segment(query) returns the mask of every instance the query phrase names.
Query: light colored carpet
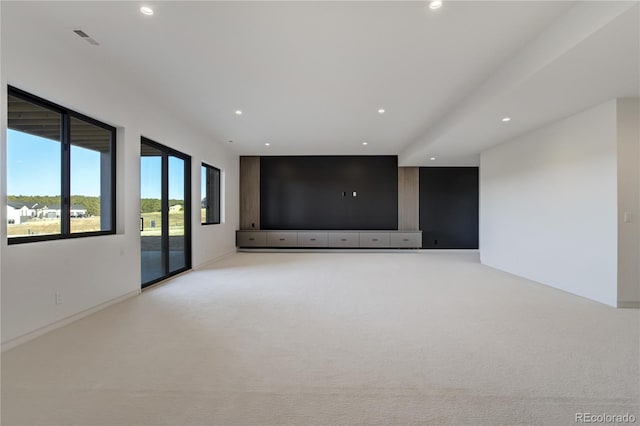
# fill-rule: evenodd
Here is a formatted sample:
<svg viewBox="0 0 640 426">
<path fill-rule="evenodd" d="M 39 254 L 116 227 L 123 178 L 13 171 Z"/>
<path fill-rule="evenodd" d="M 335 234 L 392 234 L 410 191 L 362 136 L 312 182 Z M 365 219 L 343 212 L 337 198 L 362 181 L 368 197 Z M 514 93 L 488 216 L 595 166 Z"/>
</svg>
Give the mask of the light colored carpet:
<svg viewBox="0 0 640 426">
<path fill-rule="evenodd" d="M 456 425 L 575 424 L 575 412 L 622 414 L 629 412 L 640 418 L 639 311 L 617 310 L 479 265 L 476 253 L 238 253 L 203 270 L 196 271 L 9 351 L 2 358 L 2 425 L 364 425 L 449 424 Z"/>
</svg>

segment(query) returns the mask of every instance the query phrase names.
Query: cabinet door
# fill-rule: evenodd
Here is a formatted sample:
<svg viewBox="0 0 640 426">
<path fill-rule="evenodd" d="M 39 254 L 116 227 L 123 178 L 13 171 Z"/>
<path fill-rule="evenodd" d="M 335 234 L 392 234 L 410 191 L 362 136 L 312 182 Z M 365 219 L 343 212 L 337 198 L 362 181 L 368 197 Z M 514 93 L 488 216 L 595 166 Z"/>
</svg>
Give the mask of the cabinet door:
<svg viewBox="0 0 640 426">
<path fill-rule="evenodd" d="M 328 247 L 328 232 L 298 232 L 298 247 Z"/>
<path fill-rule="evenodd" d="M 237 231 L 237 247 L 265 247 L 267 244 L 266 233 L 258 231 Z"/>
<path fill-rule="evenodd" d="M 389 247 L 389 233 L 368 232 L 360 233 L 360 247 L 368 248 L 383 247 Z"/>
<path fill-rule="evenodd" d="M 297 232 L 293 232 L 289 231 L 288 232 L 282 231 L 284 232 L 267 232 L 267 245 L 270 247 L 297 247 Z"/>
<path fill-rule="evenodd" d="M 396 233 L 390 233 L 390 247 L 397 248 L 420 248 L 422 243 L 421 238 L 421 232 L 400 232 Z"/>
<path fill-rule="evenodd" d="M 355 232 L 330 232 L 329 235 L 329 247 L 344 248 L 350 247 L 351 248 L 355 247 L 359 247 L 359 233 Z"/>
</svg>

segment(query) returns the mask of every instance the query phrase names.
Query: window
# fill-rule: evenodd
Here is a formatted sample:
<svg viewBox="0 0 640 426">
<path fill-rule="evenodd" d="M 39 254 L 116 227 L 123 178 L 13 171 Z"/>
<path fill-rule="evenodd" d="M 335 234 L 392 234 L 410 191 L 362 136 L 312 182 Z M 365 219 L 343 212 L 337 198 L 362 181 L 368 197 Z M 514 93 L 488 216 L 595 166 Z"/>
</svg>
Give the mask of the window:
<svg viewBox="0 0 640 426">
<path fill-rule="evenodd" d="M 7 225 L 9 244 L 14 243 L 115 233 L 115 128 L 9 86 L 8 93 L 7 170 Z"/>
<path fill-rule="evenodd" d="M 204 163 L 202 163 L 201 172 L 201 224 L 220 224 L 220 178 L 221 174 L 220 170 Z"/>
</svg>

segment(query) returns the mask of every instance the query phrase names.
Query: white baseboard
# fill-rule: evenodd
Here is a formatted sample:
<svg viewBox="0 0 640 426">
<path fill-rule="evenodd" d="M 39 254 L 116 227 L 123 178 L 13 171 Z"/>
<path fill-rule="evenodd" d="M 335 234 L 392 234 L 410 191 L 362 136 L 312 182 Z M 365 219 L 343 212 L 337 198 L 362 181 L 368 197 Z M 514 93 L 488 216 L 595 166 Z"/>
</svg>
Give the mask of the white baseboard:
<svg viewBox="0 0 640 426">
<path fill-rule="evenodd" d="M 640 309 L 640 301 L 618 301 L 617 306 L 618 308 L 629 309 Z"/>
<path fill-rule="evenodd" d="M 236 253 L 234 250 L 233 252 L 229 252 L 200 264 L 177 274 L 171 276 L 158 282 L 148 286 L 143 289 L 142 292 L 147 292 L 163 286 L 169 283 L 173 280 L 180 277 L 188 274 L 196 270 L 202 269 L 232 255 Z"/>
<path fill-rule="evenodd" d="M 142 292 L 139 290 L 135 290 L 118 297 L 60 320 L 53 323 L 17 337 L 11 339 L 1 343 L 0 350 L 3 352 L 27 342 L 54 330 L 69 324 L 99 311 L 107 307 L 138 295 Z"/>
<path fill-rule="evenodd" d="M 357 247 L 353 248 L 236 248 L 238 253 L 319 253 L 420 253 L 424 254 L 441 253 L 479 253 L 479 249 L 432 249 L 410 248 L 360 248 Z"/>
<path fill-rule="evenodd" d="M 201 269 L 220 261 L 236 253 L 236 250 L 233 250 L 214 258 L 193 267 L 193 270 L 196 270 Z"/>
<path fill-rule="evenodd" d="M 486 267 L 490 268 L 506 273 L 515 277 L 519 277 L 540 285 L 575 296 L 597 303 L 614 308 L 619 308 L 621 307 L 619 303 L 616 303 L 616 299 L 610 300 L 601 300 L 597 299 L 584 295 L 576 293 L 567 289 L 561 288 L 554 284 L 538 281 L 535 278 L 519 274 L 505 268 L 501 265 L 490 264 L 485 262 L 481 260 L 481 264 Z"/>
</svg>

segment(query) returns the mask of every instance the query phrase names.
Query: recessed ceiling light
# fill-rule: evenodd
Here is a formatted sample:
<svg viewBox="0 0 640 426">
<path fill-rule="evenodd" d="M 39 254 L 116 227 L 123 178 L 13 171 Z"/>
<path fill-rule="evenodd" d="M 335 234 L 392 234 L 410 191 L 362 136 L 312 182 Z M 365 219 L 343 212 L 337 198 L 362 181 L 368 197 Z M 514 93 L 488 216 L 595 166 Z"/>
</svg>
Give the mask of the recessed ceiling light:
<svg viewBox="0 0 640 426">
<path fill-rule="evenodd" d="M 270 146 L 270 144 L 271 143 L 267 142 L 266 141 L 265 146 Z"/>
<path fill-rule="evenodd" d="M 236 110 L 235 113 L 237 115 L 241 115 L 244 113 L 240 110 Z"/>
<path fill-rule="evenodd" d="M 501 121 L 506 123 L 507 122 L 511 121 L 511 118 L 509 117 L 505 117 L 501 119 Z"/>
<path fill-rule="evenodd" d="M 439 9 L 442 5 L 442 0 L 432 0 L 429 5 L 430 9 L 435 10 L 435 9 Z"/>
<path fill-rule="evenodd" d="M 154 14 L 154 12 L 151 8 L 147 6 L 144 6 L 140 8 L 140 12 L 146 15 L 150 16 Z"/>
<path fill-rule="evenodd" d="M 430 159 L 431 161 L 435 161 L 436 159 L 436 157 L 431 157 Z"/>
<path fill-rule="evenodd" d="M 368 144 L 368 142 L 363 142 L 362 144 L 363 146 L 367 146 Z"/>
<path fill-rule="evenodd" d="M 382 109 L 382 108 L 378 110 L 379 115 L 380 114 L 384 114 L 385 113 L 385 109 Z"/>
</svg>

